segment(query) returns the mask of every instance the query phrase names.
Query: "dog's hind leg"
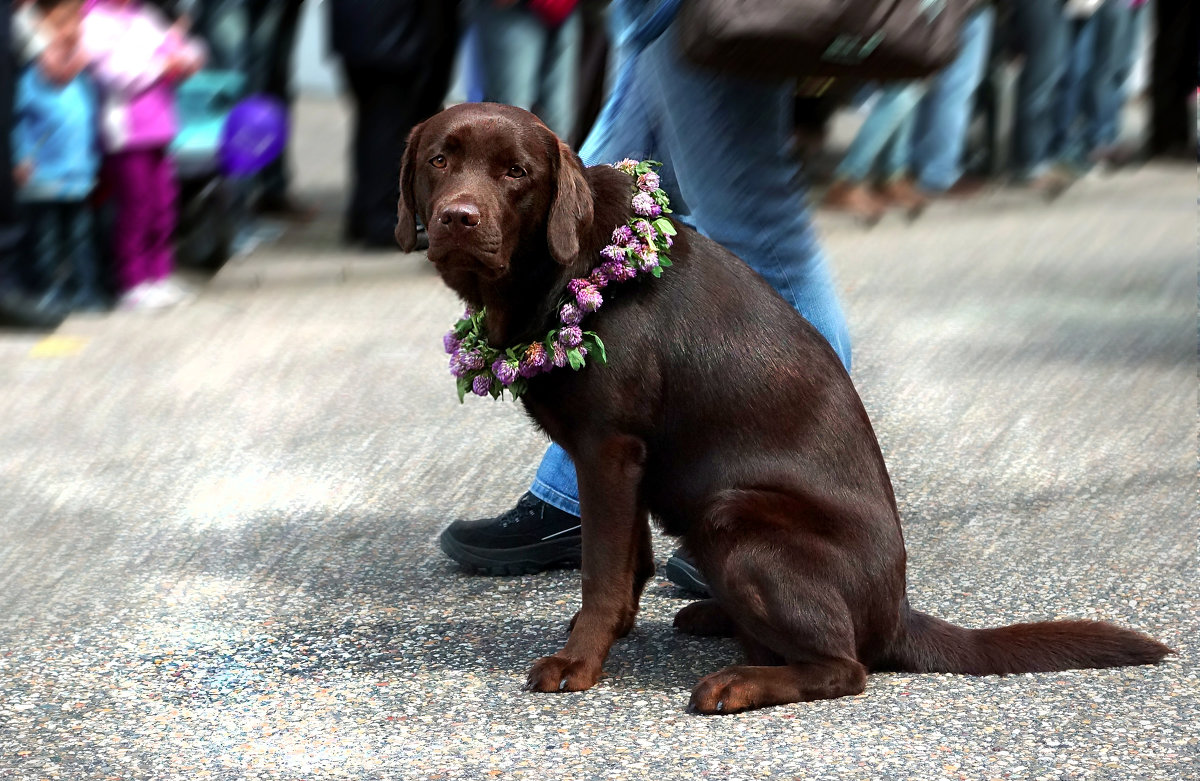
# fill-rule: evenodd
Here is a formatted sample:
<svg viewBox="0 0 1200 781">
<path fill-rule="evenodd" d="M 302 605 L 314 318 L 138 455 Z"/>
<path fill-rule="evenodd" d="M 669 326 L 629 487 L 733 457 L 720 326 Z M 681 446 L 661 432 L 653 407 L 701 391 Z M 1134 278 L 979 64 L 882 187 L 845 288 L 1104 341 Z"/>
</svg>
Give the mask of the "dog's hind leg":
<svg viewBox="0 0 1200 781">
<path fill-rule="evenodd" d="M 681 633 L 697 636 L 732 637 L 737 635 L 738 629 L 736 624 L 716 599 L 711 598 L 690 603 L 679 610 L 674 617 L 674 625 Z"/>
<path fill-rule="evenodd" d="M 853 695 L 864 691 L 867 671 L 857 658 L 854 619 L 841 590 L 846 586 L 839 574 L 844 555 L 828 537 L 813 532 L 800 514 L 809 510 L 802 501 L 782 493 L 763 491 L 729 491 L 688 542 L 725 614 L 735 625 L 753 665 L 728 667 L 699 681 L 693 692 L 689 709 L 708 714 L 727 713 L 779 704 Z"/>
</svg>

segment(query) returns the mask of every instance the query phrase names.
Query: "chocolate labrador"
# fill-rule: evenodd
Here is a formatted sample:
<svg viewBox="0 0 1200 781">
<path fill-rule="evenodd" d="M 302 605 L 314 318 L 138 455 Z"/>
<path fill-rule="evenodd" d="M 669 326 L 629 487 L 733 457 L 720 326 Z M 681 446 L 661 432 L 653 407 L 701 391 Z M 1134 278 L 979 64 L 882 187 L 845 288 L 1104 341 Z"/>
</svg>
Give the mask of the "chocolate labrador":
<svg viewBox="0 0 1200 781">
<path fill-rule="evenodd" d="M 646 275 L 605 288 L 603 308 L 583 321 L 607 346 L 607 361 L 590 360 L 583 370 L 557 369 L 530 378 L 522 400 L 533 421 L 570 454 L 577 468 L 582 514 L 582 602 L 563 650 L 534 662 L 526 688 L 544 692 L 584 690 L 596 684 L 611 644 L 632 629 L 644 585 L 654 570 L 649 517 L 683 541 L 707 578 L 714 597 L 680 609 L 674 623 L 682 632 L 739 637 L 749 662 L 707 675 L 693 690 L 689 709 L 712 714 L 861 693 L 869 671 L 949 672 L 982 675 L 1157 663 L 1172 650 L 1144 635 L 1100 621 L 1054 621 L 985 629 L 964 629 L 913 609 L 906 596 L 904 543 L 892 486 L 868 416 L 843 365 L 824 338 L 754 271 L 720 245 L 680 225 L 670 254 L 675 264 L 658 278 Z M 486 307 L 486 338 L 493 347 L 538 341 L 557 324 L 559 300 L 571 279 L 588 277 L 615 231 L 631 218 L 634 179 L 609 165 L 584 168 L 576 155 L 531 113 L 490 103 L 449 108 L 412 130 L 402 164 L 397 241 L 408 252 L 414 247 L 417 214 L 428 228 L 429 258 L 446 284 L 472 308 Z"/>
</svg>

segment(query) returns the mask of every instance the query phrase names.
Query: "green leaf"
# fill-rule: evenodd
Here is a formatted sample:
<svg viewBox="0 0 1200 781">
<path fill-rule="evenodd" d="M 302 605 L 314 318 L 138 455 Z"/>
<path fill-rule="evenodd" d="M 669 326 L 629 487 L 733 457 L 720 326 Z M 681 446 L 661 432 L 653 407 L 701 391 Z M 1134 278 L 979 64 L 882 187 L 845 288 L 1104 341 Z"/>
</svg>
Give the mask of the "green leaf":
<svg viewBox="0 0 1200 781">
<path fill-rule="evenodd" d="M 664 255 L 660 254 L 658 257 L 660 267 L 666 268 L 671 267 L 673 264 L 669 258 Z"/>
<path fill-rule="evenodd" d="M 570 365 L 573 370 L 579 370 L 585 366 L 585 360 L 577 348 L 567 351 L 567 357 Z"/>
<path fill-rule="evenodd" d="M 460 404 L 464 403 L 465 395 L 470 387 L 470 381 L 465 378 L 457 378 L 457 387 L 458 397 Z"/>
<path fill-rule="evenodd" d="M 660 278 L 662 275 L 662 269 L 661 265 L 654 267 L 651 271 L 652 275 L 656 278 Z"/>
<path fill-rule="evenodd" d="M 677 233 L 673 225 L 670 221 L 660 217 L 654 221 L 653 225 L 657 231 L 661 234 L 672 236 L 677 235 Z"/>
<path fill-rule="evenodd" d="M 587 332 L 593 345 L 592 349 L 597 353 L 601 363 L 607 363 L 607 360 L 605 347 L 602 341 L 596 333 L 592 332 Z"/>
</svg>

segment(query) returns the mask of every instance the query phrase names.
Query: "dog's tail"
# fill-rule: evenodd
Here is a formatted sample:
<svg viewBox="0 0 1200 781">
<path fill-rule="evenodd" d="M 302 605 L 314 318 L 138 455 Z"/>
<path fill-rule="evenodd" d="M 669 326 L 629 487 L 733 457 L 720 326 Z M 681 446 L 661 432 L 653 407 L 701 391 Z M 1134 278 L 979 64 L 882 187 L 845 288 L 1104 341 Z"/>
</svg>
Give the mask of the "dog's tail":
<svg viewBox="0 0 1200 781">
<path fill-rule="evenodd" d="M 1157 663 L 1175 651 L 1145 635 L 1104 622 L 1075 620 L 1028 623 L 985 629 L 967 629 L 907 608 L 904 633 L 891 649 L 889 668 L 907 672 L 940 672 L 982 675 L 1056 671 L 1070 669 L 1116 667 Z"/>
</svg>

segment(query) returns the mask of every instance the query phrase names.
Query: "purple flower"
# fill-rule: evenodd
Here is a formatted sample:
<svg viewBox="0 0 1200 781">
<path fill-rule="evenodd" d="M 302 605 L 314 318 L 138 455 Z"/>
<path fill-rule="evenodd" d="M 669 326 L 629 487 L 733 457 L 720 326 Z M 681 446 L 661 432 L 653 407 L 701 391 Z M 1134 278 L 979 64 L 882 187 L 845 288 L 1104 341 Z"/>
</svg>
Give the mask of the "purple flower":
<svg viewBox="0 0 1200 781">
<path fill-rule="evenodd" d="M 489 394 L 491 385 L 491 377 L 482 374 L 475 377 L 472 382 L 472 392 L 479 396 L 485 396 Z"/>
<path fill-rule="evenodd" d="M 602 249 L 600 255 L 607 260 L 618 260 L 624 257 L 624 250 L 622 246 L 617 244 L 611 244 Z"/>
<path fill-rule="evenodd" d="M 580 308 L 587 312 L 593 312 L 600 308 L 603 302 L 603 299 L 598 289 L 593 286 L 588 286 L 579 291 L 576 296 Z"/>
<path fill-rule="evenodd" d="M 582 341 L 582 329 L 578 326 L 568 326 L 561 329 L 558 334 L 557 343 L 566 348 L 573 348 L 579 346 Z M 556 366 L 557 364 L 557 353 L 556 355 Z"/>
<path fill-rule="evenodd" d="M 451 354 L 449 361 L 449 366 L 451 374 L 456 377 L 461 378 L 468 374 L 469 370 L 464 367 L 462 363 L 462 356 L 460 352 L 456 352 Z"/>
<path fill-rule="evenodd" d="M 643 271 L 649 271 L 658 266 L 659 264 L 657 253 L 652 247 L 646 246 L 641 249 L 638 253 L 638 266 Z"/>
<path fill-rule="evenodd" d="M 565 325 L 578 325 L 584 315 L 579 308 L 572 304 L 568 303 L 563 306 L 560 311 L 560 321 Z"/>
<path fill-rule="evenodd" d="M 475 315 L 476 311 L 472 306 L 468 305 L 465 309 L 462 319 L 468 319 Z"/>
<path fill-rule="evenodd" d="M 639 220 L 634 224 L 634 229 L 640 237 L 644 237 L 647 242 L 652 241 L 658 236 L 657 232 L 651 224 L 645 220 Z"/>
<path fill-rule="evenodd" d="M 520 362 L 518 371 L 522 377 L 532 377 L 547 369 L 550 359 L 542 343 L 533 343 L 526 350 Z"/>
<path fill-rule="evenodd" d="M 443 344 L 446 353 L 453 353 L 458 350 L 462 342 L 455 336 L 453 331 L 446 333 L 443 339 Z"/>
<path fill-rule="evenodd" d="M 660 178 L 658 174 L 652 171 L 650 171 L 639 176 L 637 180 L 637 186 L 642 190 L 646 192 L 652 192 L 660 187 Z"/>
<path fill-rule="evenodd" d="M 473 371 L 482 369 L 485 364 L 483 356 L 476 351 L 462 352 L 460 351 L 459 355 L 461 364 L 466 371 Z"/>
<path fill-rule="evenodd" d="M 658 217 L 661 213 L 661 208 L 649 194 L 644 192 L 639 192 L 632 198 L 632 206 L 634 210 L 638 215 L 652 217 Z"/>
<path fill-rule="evenodd" d="M 560 368 L 566 366 L 568 362 L 565 348 L 560 343 L 556 342 L 552 344 L 552 362 L 554 366 Z"/>
<path fill-rule="evenodd" d="M 613 164 L 614 168 L 628 174 L 633 175 L 638 162 L 629 158 L 625 158 Z"/>
<path fill-rule="evenodd" d="M 568 283 L 567 287 L 572 296 L 578 296 L 579 291 L 586 287 L 589 287 L 591 284 L 589 280 L 585 278 L 574 278 Z"/>
<path fill-rule="evenodd" d="M 633 240 L 634 236 L 632 229 L 627 225 L 621 225 L 615 229 L 612 235 L 612 243 L 618 246 L 626 246 L 629 242 Z"/>
<path fill-rule="evenodd" d="M 669 249 L 673 245 L 673 241 L 671 236 L 668 234 L 663 237 L 665 240 L 666 245 Z"/>
<path fill-rule="evenodd" d="M 490 368 L 502 385 L 507 386 L 512 384 L 518 376 L 518 362 L 502 358 L 495 361 Z"/>
<path fill-rule="evenodd" d="M 594 288 L 600 289 L 604 288 L 609 283 L 609 278 L 602 266 L 594 269 L 588 278 Z"/>
<path fill-rule="evenodd" d="M 621 261 L 613 261 L 605 263 L 602 267 L 611 281 L 626 281 L 632 279 L 636 276 L 636 270 L 622 259 Z"/>
</svg>

